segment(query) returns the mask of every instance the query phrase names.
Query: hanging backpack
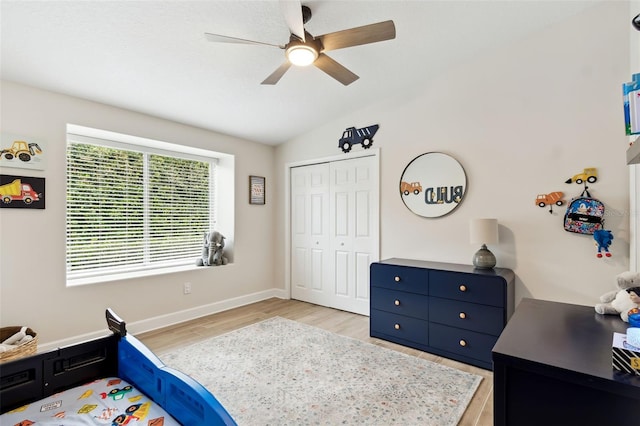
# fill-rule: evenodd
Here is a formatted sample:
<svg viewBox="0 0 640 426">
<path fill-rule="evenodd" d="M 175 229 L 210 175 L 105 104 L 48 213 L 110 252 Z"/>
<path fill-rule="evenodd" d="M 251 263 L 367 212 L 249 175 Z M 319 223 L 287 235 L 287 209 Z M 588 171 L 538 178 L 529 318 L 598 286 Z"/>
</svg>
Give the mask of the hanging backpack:
<svg viewBox="0 0 640 426">
<path fill-rule="evenodd" d="M 569 232 L 592 235 L 596 230 L 604 229 L 604 217 L 605 207 L 603 203 L 597 199 L 591 197 L 586 187 L 580 197 L 575 198 L 568 204 L 564 219 L 564 229 Z"/>
</svg>

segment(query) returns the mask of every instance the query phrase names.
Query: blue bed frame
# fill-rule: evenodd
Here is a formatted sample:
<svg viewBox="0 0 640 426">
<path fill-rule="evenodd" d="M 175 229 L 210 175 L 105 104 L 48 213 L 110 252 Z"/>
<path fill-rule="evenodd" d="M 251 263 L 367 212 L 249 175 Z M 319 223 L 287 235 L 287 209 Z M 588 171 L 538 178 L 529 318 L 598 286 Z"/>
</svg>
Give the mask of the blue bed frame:
<svg viewBox="0 0 640 426">
<path fill-rule="evenodd" d="M 140 341 L 126 332 L 126 324 L 110 309 L 106 309 L 106 318 L 111 335 L 0 364 L 0 414 L 67 389 L 105 377 L 116 376 L 129 382 L 163 408 L 183 425 L 195 426 L 236 425 L 234 420 L 212 394 L 198 382 L 186 375 L 165 365 L 159 358 Z"/>
</svg>

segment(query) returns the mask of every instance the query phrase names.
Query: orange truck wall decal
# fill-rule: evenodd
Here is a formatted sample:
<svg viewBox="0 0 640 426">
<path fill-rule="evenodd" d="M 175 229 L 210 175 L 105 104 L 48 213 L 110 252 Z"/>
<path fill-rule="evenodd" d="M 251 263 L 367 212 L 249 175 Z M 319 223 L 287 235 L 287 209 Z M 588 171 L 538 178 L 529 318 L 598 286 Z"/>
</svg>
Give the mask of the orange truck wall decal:
<svg viewBox="0 0 640 426">
<path fill-rule="evenodd" d="M 401 184 L 401 189 L 402 194 L 407 195 L 411 193 L 418 195 L 423 189 L 420 183 L 418 182 L 410 182 L 412 183 L 402 181 Z"/>
<path fill-rule="evenodd" d="M 540 208 L 547 206 L 545 205 L 550 205 L 554 204 L 558 206 L 562 206 L 564 202 L 562 199 L 564 195 L 563 192 L 555 191 L 557 192 L 552 192 L 548 194 L 539 194 L 536 198 L 535 202 Z"/>
</svg>

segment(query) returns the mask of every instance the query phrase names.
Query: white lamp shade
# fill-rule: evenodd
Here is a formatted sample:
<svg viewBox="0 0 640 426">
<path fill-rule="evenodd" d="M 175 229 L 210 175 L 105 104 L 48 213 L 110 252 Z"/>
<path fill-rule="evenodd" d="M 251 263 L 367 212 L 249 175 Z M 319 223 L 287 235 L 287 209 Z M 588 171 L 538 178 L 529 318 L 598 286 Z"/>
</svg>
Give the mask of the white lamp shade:
<svg viewBox="0 0 640 426">
<path fill-rule="evenodd" d="M 498 242 L 498 228 L 497 219 L 488 219 L 485 218 L 481 219 L 472 219 L 470 222 L 470 243 L 475 244 L 494 244 Z"/>
</svg>

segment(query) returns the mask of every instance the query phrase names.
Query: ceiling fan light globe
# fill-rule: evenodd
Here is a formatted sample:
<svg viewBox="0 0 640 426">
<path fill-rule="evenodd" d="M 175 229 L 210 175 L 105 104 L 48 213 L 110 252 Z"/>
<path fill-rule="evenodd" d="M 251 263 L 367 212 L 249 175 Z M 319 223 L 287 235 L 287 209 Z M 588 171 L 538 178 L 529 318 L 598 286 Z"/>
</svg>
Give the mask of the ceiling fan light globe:
<svg viewBox="0 0 640 426">
<path fill-rule="evenodd" d="M 298 66 L 307 66 L 312 64 L 318 57 L 318 52 L 311 47 L 306 45 L 299 44 L 287 48 L 286 53 L 287 58 L 291 64 Z"/>
</svg>

